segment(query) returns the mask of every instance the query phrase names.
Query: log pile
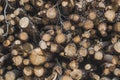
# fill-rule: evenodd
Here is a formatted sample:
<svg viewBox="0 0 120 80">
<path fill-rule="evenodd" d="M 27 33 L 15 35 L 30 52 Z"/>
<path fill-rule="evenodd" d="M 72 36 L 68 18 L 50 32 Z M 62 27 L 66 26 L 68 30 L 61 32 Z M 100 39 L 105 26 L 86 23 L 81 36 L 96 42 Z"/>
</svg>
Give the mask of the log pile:
<svg viewBox="0 0 120 80">
<path fill-rule="evenodd" d="M 120 80 L 120 0 L 0 0 L 0 80 Z"/>
</svg>

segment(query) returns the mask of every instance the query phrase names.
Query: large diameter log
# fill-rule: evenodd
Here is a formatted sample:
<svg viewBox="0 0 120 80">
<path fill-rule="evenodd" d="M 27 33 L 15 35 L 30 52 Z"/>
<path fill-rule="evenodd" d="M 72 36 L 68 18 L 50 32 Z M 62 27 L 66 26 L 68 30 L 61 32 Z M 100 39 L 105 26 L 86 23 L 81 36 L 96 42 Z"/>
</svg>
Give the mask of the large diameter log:
<svg viewBox="0 0 120 80">
<path fill-rule="evenodd" d="M 33 65 L 38 65 L 42 64 L 46 61 L 46 57 L 45 56 L 41 56 L 36 54 L 31 54 L 30 56 L 30 60 Z"/>
<path fill-rule="evenodd" d="M 19 75 L 19 71 L 17 70 L 11 70 L 13 71 L 8 71 L 5 75 L 5 80 L 16 80 L 16 79 Z"/>
</svg>

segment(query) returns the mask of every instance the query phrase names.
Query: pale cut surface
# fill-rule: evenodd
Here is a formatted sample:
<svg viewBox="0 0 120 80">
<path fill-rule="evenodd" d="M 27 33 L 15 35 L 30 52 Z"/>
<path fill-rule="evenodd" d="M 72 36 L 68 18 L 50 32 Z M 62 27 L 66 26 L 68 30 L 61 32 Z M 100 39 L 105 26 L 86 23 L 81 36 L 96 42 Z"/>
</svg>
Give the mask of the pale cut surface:
<svg viewBox="0 0 120 80">
<path fill-rule="evenodd" d="M 21 27 L 22 28 L 27 28 L 29 24 L 29 19 L 26 17 L 24 17 L 20 19 L 19 24 Z"/>
<path fill-rule="evenodd" d="M 40 67 L 35 67 L 34 70 L 34 74 L 39 77 L 41 77 L 44 73 L 44 68 Z"/>
<path fill-rule="evenodd" d="M 46 16 L 51 19 L 54 19 L 57 15 L 56 9 L 54 8 L 49 8 L 47 11 Z"/>
<path fill-rule="evenodd" d="M 114 44 L 114 48 L 116 52 L 120 53 L 120 42 L 118 42 Z"/>
<path fill-rule="evenodd" d="M 5 76 L 5 80 L 15 80 L 15 73 L 11 71 L 10 71 L 8 72 L 7 72 Z"/>
</svg>

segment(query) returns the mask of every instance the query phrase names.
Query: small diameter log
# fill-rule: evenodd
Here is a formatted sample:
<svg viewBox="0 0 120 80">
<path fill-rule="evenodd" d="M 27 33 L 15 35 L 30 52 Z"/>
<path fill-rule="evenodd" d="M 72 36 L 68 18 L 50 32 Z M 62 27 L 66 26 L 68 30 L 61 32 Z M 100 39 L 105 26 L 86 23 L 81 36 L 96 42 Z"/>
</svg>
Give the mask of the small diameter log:
<svg viewBox="0 0 120 80">
<path fill-rule="evenodd" d="M 9 16 L 13 19 L 14 17 L 15 19 L 15 14 L 11 13 Z"/>
<path fill-rule="evenodd" d="M 92 55 L 96 52 L 95 51 L 93 47 L 89 47 L 88 49 L 88 53 L 91 55 Z"/>
<path fill-rule="evenodd" d="M 90 38 L 91 37 L 91 33 L 89 31 L 85 31 L 82 35 L 82 37 L 86 38 Z"/>
<path fill-rule="evenodd" d="M 12 66 L 10 64 L 8 67 L 7 65 L 7 70 L 11 70 L 12 68 Z"/>
<path fill-rule="evenodd" d="M 41 48 L 39 47 L 36 48 L 31 51 L 31 54 L 43 55 L 43 52 Z"/>
<path fill-rule="evenodd" d="M 25 52 L 22 52 L 22 56 L 25 57 L 27 57 L 29 53 Z"/>
<path fill-rule="evenodd" d="M 35 75 L 38 77 L 40 77 L 44 75 L 45 71 L 43 67 L 34 67 L 34 71 L 33 69 Z"/>
<path fill-rule="evenodd" d="M 94 49 L 95 51 L 99 51 L 102 47 L 102 45 L 100 44 L 95 44 Z"/>
<path fill-rule="evenodd" d="M 18 80 L 24 80 L 24 78 L 23 77 L 19 77 L 19 78 L 16 79 Z"/>
<path fill-rule="evenodd" d="M 53 29 L 49 29 L 47 32 L 49 34 L 53 36 L 55 35 L 55 31 Z M 50 27 L 54 27 L 52 25 Z M 49 27 L 49 26 L 48 27 Z"/>
<path fill-rule="evenodd" d="M 120 32 L 120 22 L 116 22 L 114 26 L 114 31 L 119 32 Z"/>
<path fill-rule="evenodd" d="M 50 3 L 46 3 L 45 6 L 46 9 L 48 9 L 53 5 Z"/>
<path fill-rule="evenodd" d="M 118 41 L 118 37 L 113 37 L 111 40 L 112 44 L 114 44 Z"/>
<path fill-rule="evenodd" d="M 88 39 L 83 39 L 80 43 L 82 47 L 87 48 L 90 46 L 90 41 L 86 40 Z"/>
<path fill-rule="evenodd" d="M 54 63 L 48 63 L 48 62 L 44 64 L 44 67 L 47 68 L 52 68 L 54 65 Z"/>
<path fill-rule="evenodd" d="M 59 75 L 62 75 L 63 72 L 61 66 L 57 65 L 53 68 L 53 71 L 57 72 Z"/>
<path fill-rule="evenodd" d="M 65 34 L 61 33 L 60 33 L 56 35 L 55 39 L 58 44 L 64 43 L 66 39 Z"/>
<path fill-rule="evenodd" d="M 91 29 L 90 33 L 92 37 L 96 36 L 96 30 L 95 29 Z"/>
<path fill-rule="evenodd" d="M 82 78 L 82 74 L 83 76 L 82 70 L 78 69 L 74 69 L 70 74 L 71 77 L 76 80 L 80 80 Z"/>
<path fill-rule="evenodd" d="M 69 63 L 69 67 L 72 69 L 77 69 L 79 66 L 78 62 L 74 60 Z"/>
<path fill-rule="evenodd" d="M 113 26 L 111 25 L 109 25 L 107 29 L 109 30 L 107 31 L 112 31 L 113 30 Z"/>
<path fill-rule="evenodd" d="M 72 70 L 69 69 L 65 70 L 65 75 L 70 75 L 71 71 Z"/>
<path fill-rule="evenodd" d="M 65 56 L 65 53 L 64 52 L 60 52 L 60 56 Z"/>
<path fill-rule="evenodd" d="M 24 43 L 21 48 L 25 51 L 27 52 L 31 52 L 29 51 L 33 50 L 33 45 L 30 43 Z"/>
<path fill-rule="evenodd" d="M 108 21 L 113 22 L 113 21 L 115 17 L 115 11 L 113 10 L 107 10 L 104 14 L 105 17 Z"/>
<path fill-rule="evenodd" d="M 15 16 L 18 16 L 20 13 L 20 8 L 16 8 L 18 9 L 14 10 L 14 12 L 13 12 Z"/>
<path fill-rule="evenodd" d="M 29 24 L 30 21 L 29 20 L 27 17 L 22 17 L 19 22 L 20 27 L 23 28 L 27 28 Z"/>
<path fill-rule="evenodd" d="M 100 80 L 100 76 L 94 73 L 91 73 L 91 77 L 96 80 Z"/>
<path fill-rule="evenodd" d="M 76 56 L 76 50 L 77 52 L 76 45 L 74 43 L 70 43 L 65 47 L 64 51 L 66 56 L 68 57 L 72 57 Z"/>
<path fill-rule="evenodd" d="M 0 4 L 0 14 L 3 10 L 3 8 Z"/>
<path fill-rule="evenodd" d="M 103 58 L 103 53 L 100 51 L 96 52 L 95 51 L 94 58 L 94 59 L 98 60 L 102 60 Z"/>
<path fill-rule="evenodd" d="M 4 33 L 4 32 L 3 28 L 0 28 L 0 35 L 1 37 Z"/>
<path fill-rule="evenodd" d="M 56 80 L 58 75 L 57 72 L 52 72 L 52 74 L 43 80 Z"/>
<path fill-rule="evenodd" d="M 8 38 L 8 40 L 12 42 L 13 41 L 15 40 L 14 36 L 12 35 L 11 34 Z"/>
<path fill-rule="evenodd" d="M 16 45 L 20 45 L 21 43 L 21 41 L 19 40 L 15 40 L 14 43 Z"/>
<path fill-rule="evenodd" d="M 113 78 L 111 79 L 113 80 L 119 80 L 119 77 L 115 77 Z"/>
<path fill-rule="evenodd" d="M 69 2 L 65 0 L 64 1 L 63 0 L 61 4 L 62 8 L 62 11 L 64 15 L 68 15 L 69 13 L 69 9 L 71 9 L 67 6 L 69 6 Z"/>
<path fill-rule="evenodd" d="M 14 65 L 19 66 L 22 64 L 23 58 L 22 57 L 18 55 L 19 56 L 14 56 L 12 59 L 14 63 Z"/>
<path fill-rule="evenodd" d="M 86 57 L 88 53 L 87 49 L 83 47 L 81 47 L 78 52 L 82 57 Z"/>
<path fill-rule="evenodd" d="M 0 15 L 0 22 L 4 20 L 4 16 L 2 15 Z"/>
<path fill-rule="evenodd" d="M 78 14 L 71 14 L 69 17 L 72 21 L 77 22 L 79 21 L 80 17 Z"/>
<path fill-rule="evenodd" d="M 67 2 L 69 1 L 62 1 L 62 7 L 67 7 L 69 3 Z"/>
<path fill-rule="evenodd" d="M 20 0 L 19 3 L 20 5 L 24 5 L 24 4 L 29 2 L 29 0 Z"/>
<path fill-rule="evenodd" d="M 33 11 L 33 7 L 29 4 L 25 4 L 24 7 L 26 11 L 32 12 Z"/>
<path fill-rule="evenodd" d="M 74 80 L 70 77 L 71 76 L 66 75 L 62 76 L 61 80 Z"/>
<path fill-rule="evenodd" d="M 115 64 L 109 63 L 105 63 L 105 66 L 104 66 L 107 70 L 108 68 L 110 72 L 113 72 L 115 70 L 116 66 Z"/>
<path fill-rule="evenodd" d="M 18 51 L 15 49 L 14 48 L 11 52 L 12 55 L 14 56 L 18 55 Z"/>
<path fill-rule="evenodd" d="M 79 34 L 77 37 L 76 35 L 73 39 L 73 40 L 75 43 L 79 43 L 81 40 Z"/>
<path fill-rule="evenodd" d="M 8 59 L 10 55 L 10 54 L 3 55 L 3 54 L 1 55 L 1 53 L 0 53 L 0 62 L 2 64 L 6 59 Z M 2 56 L 2 57 L 1 56 Z"/>
<path fill-rule="evenodd" d="M 103 77 L 99 80 L 111 80 L 111 79 L 107 77 Z"/>
<path fill-rule="evenodd" d="M 29 66 L 25 67 L 24 66 L 23 73 L 27 76 L 31 76 L 33 73 L 33 68 Z"/>
<path fill-rule="evenodd" d="M 4 71 L 4 68 L 0 68 L 0 75 L 2 75 Z"/>
<path fill-rule="evenodd" d="M 61 63 L 62 67 L 63 68 L 65 68 L 63 69 L 67 68 L 67 64 L 64 62 Z M 70 63 L 69 62 L 69 64 L 70 64 Z"/>
<path fill-rule="evenodd" d="M 26 32 L 22 32 L 19 34 L 19 38 L 24 41 L 28 40 L 28 34 Z"/>
<path fill-rule="evenodd" d="M 88 15 L 91 20 L 97 19 L 96 18 L 97 16 L 95 12 L 94 11 L 90 11 L 89 15 Z"/>
<path fill-rule="evenodd" d="M 74 31 L 75 30 L 75 26 L 71 26 L 71 30 Z"/>
<path fill-rule="evenodd" d="M 47 49 L 47 43 L 44 41 L 42 39 L 39 43 L 40 48 L 44 50 Z"/>
<path fill-rule="evenodd" d="M 8 47 L 11 43 L 9 40 L 5 40 L 3 43 L 4 48 L 5 47 Z"/>
<path fill-rule="evenodd" d="M 120 53 L 120 42 L 116 42 L 113 47 L 116 52 Z"/>
<path fill-rule="evenodd" d="M 57 16 L 57 12 L 56 8 L 49 8 L 46 13 L 47 18 L 51 19 L 55 19 Z"/>
<path fill-rule="evenodd" d="M 36 5 L 39 7 L 43 6 L 44 2 L 43 0 L 38 0 L 40 1 L 36 1 Z"/>
<path fill-rule="evenodd" d="M 106 37 L 108 35 L 106 31 L 102 31 L 100 32 L 102 36 L 102 37 Z"/>
<path fill-rule="evenodd" d="M 120 77 L 120 69 L 118 68 L 117 67 L 114 71 L 114 75 Z"/>
<path fill-rule="evenodd" d="M 0 75 L 0 80 L 4 80 L 2 75 L 1 77 Z"/>
<path fill-rule="evenodd" d="M 51 44 L 50 49 L 50 51 L 54 53 L 59 51 L 58 46 L 57 44 Z"/>
<path fill-rule="evenodd" d="M 84 24 L 84 29 L 89 30 L 87 29 L 91 29 L 95 26 L 94 25 L 93 21 L 89 20 L 86 20 Z"/>
<path fill-rule="evenodd" d="M 30 56 L 30 60 L 33 65 L 39 65 L 43 64 L 46 60 L 46 57 L 41 55 L 35 54 L 31 54 Z"/>
<path fill-rule="evenodd" d="M 92 66 L 91 64 L 87 64 L 84 66 L 85 70 L 89 70 L 93 67 Z"/>
<path fill-rule="evenodd" d="M 63 29 L 67 31 L 70 30 L 72 25 L 70 21 L 67 21 L 63 22 L 64 26 L 63 24 Z"/>
<path fill-rule="evenodd" d="M 8 15 L 6 15 L 7 20 L 11 20 L 12 18 L 9 13 Z"/>
<path fill-rule="evenodd" d="M 30 60 L 28 59 L 24 59 L 23 62 L 24 65 L 29 65 L 30 64 Z"/>
<path fill-rule="evenodd" d="M 110 72 L 109 68 L 105 68 L 103 71 L 103 75 L 109 75 L 110 73 Z"/>
<path fill-rule="evenodd" d="M 45 41 L 50 41 L 51 39 L 51 35 L 49 34 L 43 34 L 42 39 Z"/>
<path fill-rule="evenodd" d="M 101 31 L 106 31 L 107 29 L 107 24 L 105 23 L 101 23 L 98 25 L 98 29 L 101 33 Z"/>
<path fill-rule="evenodd" d="M 31 76 L 28 76 L 24 75 L 24 80 L 33 80 Z"/>
<path fill-rule="evenodd" d="M 98 29 L 103 37 L 107 36 L 107 31 L 106 33 L 107 28 L 107 24 L 105 23 L 101 23 L 98 25 Z"/>
</svg>

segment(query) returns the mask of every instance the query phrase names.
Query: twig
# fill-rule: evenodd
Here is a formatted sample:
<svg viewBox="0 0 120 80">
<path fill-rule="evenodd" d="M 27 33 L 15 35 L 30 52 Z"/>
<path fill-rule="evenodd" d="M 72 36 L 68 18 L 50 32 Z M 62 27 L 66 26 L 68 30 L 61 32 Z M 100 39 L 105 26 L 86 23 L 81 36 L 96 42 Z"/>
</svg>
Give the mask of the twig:
<svg viewBox="0 0 120 80">
<path fill-rule="evenodd" d="M 4 16 L 5 22 L 7 26 L 7 30 L 6 33 L 3 34 L 3 36 L 7 36 L 8 34 L 9 28 L 9 24 L 10 24 L 7 19 L 6 15 L 6 11 L 8 6 L 8 0 L 4 0 L 6 1 L 6 4 L 4 10 Z"/>
</svg>

